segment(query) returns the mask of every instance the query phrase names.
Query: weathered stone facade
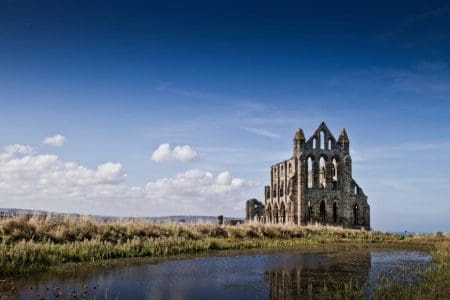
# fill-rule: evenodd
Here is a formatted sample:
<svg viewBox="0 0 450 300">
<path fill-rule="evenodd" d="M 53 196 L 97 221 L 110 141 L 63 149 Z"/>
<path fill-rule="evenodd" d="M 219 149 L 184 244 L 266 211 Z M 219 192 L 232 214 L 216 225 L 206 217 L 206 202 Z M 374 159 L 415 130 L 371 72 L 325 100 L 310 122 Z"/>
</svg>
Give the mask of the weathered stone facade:
<svg viewBox="0 0 450 300">
<path fill-rule="evenodd" d="M 256 199 L 250 199 L 246 201 L 246 215 L 245 219 L 248 221 L 260 221 L 263 219 L 265 215 L 264 204 Z"/>
<path fill-rule="evenodd" d="M 260 222 L 275 224 L 284 223 L 302 225 L 313 224 L 336 225 L 345 227 L 370 229 L 370 207 L 367 201 L 367 197 L 361 188 L 352 177 L 352 161 L 349 151 L 350 142 L 345 129 L 341 130 L 338 140 L 336 140 L 323 121 L 318 128 L 308 140 L 305 139 L 302 129 L 297 129 L 293 141 L 293 156 L 289 159 L 273 165 L 270 172 L 270 185 L 265 187 L 265 198 L 264 213 L 258 218 L 259 214 L 255 214 Z M 247 217 L 248 221 L 253 220 Z"/>
</svg>

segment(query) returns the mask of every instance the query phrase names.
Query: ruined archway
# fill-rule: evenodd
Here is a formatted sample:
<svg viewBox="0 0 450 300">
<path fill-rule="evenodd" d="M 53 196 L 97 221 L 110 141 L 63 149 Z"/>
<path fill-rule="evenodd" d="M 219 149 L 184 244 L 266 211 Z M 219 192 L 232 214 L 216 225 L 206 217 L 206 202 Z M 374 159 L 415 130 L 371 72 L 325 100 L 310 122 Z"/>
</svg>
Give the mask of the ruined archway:
<svg viewBox="0 0 450 300">
<path fill-rule="evenodd" d="M 273 210 L 273 222 L 274 224 L 278 224 L 279 222 L 279 214 L 278 207 L 275 203 Z"/>
<path fill-rule="evenodd" d="M 321 156 L 319 160 L 319 184 L 320 188 L 325 188 L 327 185 L 326 179 L 326 175 L 327 171 L 326 170 L 326 166 L 327 162 L 326 157 L 322 156 Z"/>
<path fill-rule="evenodd" d="M 325 139 L 325 133 L 322 129 L 322 131 L 320 131 L 319 135 L 320 149 L 325 149 L 326 145 L 325 142 L 326 144 Z"/>
<path fill-rule="evenodd" d="M 308 201 L 308 214 L 307 219 L 309 223 L 312 223 L 313 219 L 313 209 L 311 203 L 311 201 Z"/>
<path fill-rule="evenodd" d="M 309 188 L 313 188 L 314 182 L 314 172 L 313 170 L 314 158 L 311 156 L 307 158 L 307 187 Z"/>
<path fill-rule="evenodd" d="M 272 223 L 272 211 L 271 206 L 269 203 L 266 209 L 266 213 L 267 223 L 270 223 L 268 224 Z"/>
<path fill-rule="evenodd" d="M 286 223 L 286 211 L 285 207 L 284 202 L 282 202 L 280 208 L 280 220 L 279 220 L 282 224 Z"/>
<path fill-rule="evenodd" d="M 320 203 L 320 218 L 321 222 L 325 223 L 326 221 L 326 207 L 325 202 L 323 199 Z"/>
</svg>

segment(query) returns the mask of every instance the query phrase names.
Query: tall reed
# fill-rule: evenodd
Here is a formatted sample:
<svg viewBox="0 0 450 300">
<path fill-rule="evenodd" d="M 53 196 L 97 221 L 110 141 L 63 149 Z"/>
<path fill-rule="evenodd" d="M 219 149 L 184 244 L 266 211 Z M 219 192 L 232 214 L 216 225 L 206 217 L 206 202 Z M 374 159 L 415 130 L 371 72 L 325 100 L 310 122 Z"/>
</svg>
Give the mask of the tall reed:
<svg viewBox="0 0 450 300">
<path fill-rule="evenodd" d="M 237 226 L 223 226 L 211 224 L 200 224 L 192 225 L 172 223 L 158 224 L 146 221 L 99 222 L 89 218 L 74 219 L 70 218 L 53 218 L 38 216 L 28 217 L 22 216 L 0 221 L 0 275 L 19 274 L 42 270 L 48 267 L 67 262 L 85 262 L 106 260 L 113 258 L 154 256 L 152 257 L 225 249 L 240 249 L 339 242 L 360 243 L 398 243 L 432 244 L 440 241 L 448 244 L 450 238 L 448 234 L 423 235 L 407 235 L 360 230 L 345 229 L 337 227 L 307 226 L 248 224 Z"/>
</svg>

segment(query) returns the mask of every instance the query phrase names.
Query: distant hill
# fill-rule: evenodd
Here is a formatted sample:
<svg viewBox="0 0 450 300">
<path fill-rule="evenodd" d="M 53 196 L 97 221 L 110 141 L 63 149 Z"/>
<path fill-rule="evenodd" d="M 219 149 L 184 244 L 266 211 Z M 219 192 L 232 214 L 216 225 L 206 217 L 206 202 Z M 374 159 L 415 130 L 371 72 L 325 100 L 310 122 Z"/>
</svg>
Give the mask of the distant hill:
<svg viewBox="0 0 450 300">
<path fill-rule="evenodd" d="M 0 219 L 16 216 L 24 215 L 33 216 L 49 216 L 53 218 L 61 218 L 68 217 L 78 219 L 86 216 L 102 222 L 115 221 L 138 220 L 144 220 L 151 221 L 157 223 L 166 223 L 171 222 L 182 223 L 195 224 L 200 223 L 217 224 L 217 216 L 203 216 L 181 215 L 172 216 L 150 217 L 126 217 L 110 216 L 92 215 L 88 215 L 68 213 L 64 213 L 52 212 L 40 210 L 33 210 L 10 208 L 0 208 Z M 244 219 L 224 217 L 224 220 L 242 220 Z"/>
</svg>

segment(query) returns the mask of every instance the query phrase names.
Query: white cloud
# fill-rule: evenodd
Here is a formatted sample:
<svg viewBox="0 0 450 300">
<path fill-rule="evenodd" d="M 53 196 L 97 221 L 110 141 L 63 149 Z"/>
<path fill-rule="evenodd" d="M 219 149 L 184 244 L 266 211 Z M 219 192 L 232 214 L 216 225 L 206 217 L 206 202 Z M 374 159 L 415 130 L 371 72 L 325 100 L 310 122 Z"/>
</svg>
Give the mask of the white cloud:
<svg viewBox="0 0 450 300">
<path fill-rule="evenodd" d="M 65 141 L 65 136 L 58 134 L 50 137 L 46 137 L 43 141 L 42 143 L 46 145 L 48 145 L 56 147 L 60 147 L 64 145 Z"/>
<path fill-rule="evenodd" d="M 9 145 L 5 147 L 3 151 L 0 155 L 0 160 L 5 160 L 14 157 L 18 155 L 32 154 L 33 150 L 31 146 L 26 145 L 12 144 L 14 145 Z"/>
<path fill-rule="evenodd" d="M 16 145 L 9 145 L 0 154 L 0 207 L 12 207 L 108 215 L 133 216 L 157 216 L 162 215 L 185 214 L 215 215 L 220 213 L 228 215 L 237 213 L 241 215 L 244 209 L 239 204 L 247 198 L 245 194 L 251 186 L 248 182 L 233 176 L 227 171 L 217 173 L 201 170 L 189 170 L 171 177 L 152 180 L 141 186 L 134 186 L 126 184 L 127 175 L 120 163 L 108 162 L 93 168 L 86 167 L 75 162 L 63 161 L 57 155 L 37 154 L 30 146 Z"/>
<path fill-rule="evenodd" d="M 172 150 L 169 144 L 160 144 L 156 150 L 154 150 L 151 156 L 151 160 L 156 162 L 171 161 L 183 161 L 181 162 L 191 161 L 198 158 L 198 152 L 194 150 L 191 146 L 187 145 L 179 146 L 175 146 Z"/>
<path fill-rule="evenodd" d="M 274 139 L 277 139 L 281 137 L 277 134 L 267 130 L 255 128 L 244 128 L 245 130 L 249 132 L 257 135 L 266 137 Z"/>
<path fill-rule="evenodd" d="M 158 207 L 163 210 L 169 209 L 176 214 L 205 214 L 212 215 L 234 211 L 236 207 L 244 198 L 243 192 L 249 188 L 251 184 L 239 178 L 234 177 L 227 171 L 220 172 L 216 175 L 207 171 L 193 169 L 179 174 L 173 177 L 160 179 L 146 183 L 145 189 L 147 197 Z"/>
</svg>

